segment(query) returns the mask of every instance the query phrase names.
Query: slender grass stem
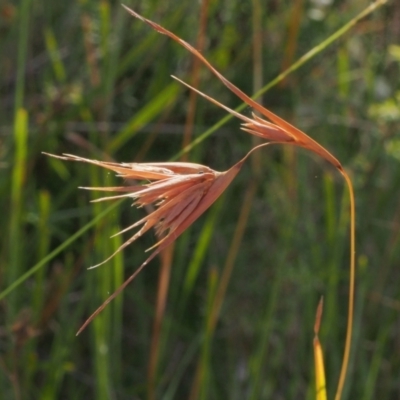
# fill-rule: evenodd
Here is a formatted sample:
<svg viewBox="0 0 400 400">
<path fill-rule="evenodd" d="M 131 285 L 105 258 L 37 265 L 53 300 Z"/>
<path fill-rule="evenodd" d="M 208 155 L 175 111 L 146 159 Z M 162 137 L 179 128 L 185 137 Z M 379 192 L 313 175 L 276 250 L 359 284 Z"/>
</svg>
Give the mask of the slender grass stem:
<svg viewBox="0 0 400 400">
<path fill-rule="evenodd" d="M 349 289 L 348 312 L 347 329 L 345 342 L 345 346 L 341 370 L 337 389 L 335 397 L 335 400 L 340 400 L 341 398 L 347 372 L 349 361 L 351 346 L 354 312 L 355 281 L 355 256 L 356 252 L 355 235 L 355 199 L 353 185 L 350 178 L 346 172 L 343 169 L 341 172 L 345 179 L 348 187 L 350 199 L 350 270 Z"/>
<path fill-rule="evenodd" d="M 14 107 L 14 131 L 15 153 L 13 173 L 12 177 L 11 200 L 10 209 L 11 213 L 10 222 L 9 249 L 9 267 L 7 270 L 7 283 L 10 284 L 20 273 L 22 269 L 22 256 L 21 252 L 22 242 L 22 233 L 21 226 L 23 199 L 24 199 L 23 193 L 25 180 L 25 171 L 27 152 L 28 115 L 23 105 L 24 101 L 25 79 L 25 75 L 29 30 L 30 0 L 23 0 L 20 5 L 18 33 L 18 53 Z M 8 310 L 9 314 L 12 318 L 17 310 L 17 297 L 13 296 L 10 300 Z"/>
<path fill-rule="evenodd" d="M 31 0 L 23 0 L 19 7 L 19 12 L 20 18 L 18 35 L 19 33 L 18 48 L 18 61 L 16 82 L 15 97 L 15 111 L 21 108 L 23 104 L 25 83 L 25 73 L 27 53 L 29 32 L 29 22 L 30 8 Z"/>
<path fill-rule="evenodd" d="M 182 145 L 183 150 L 189 145 L 191 141 L 195 117 L 195 113 L 198 95 L 192 90 L 189 95 L 189 105 L 185 123 Z M 197 38 L 196 48 L 201 52 L 203 51 L 205 44 L 207 22 L 208 20 L 208 12 L 209 0 L 204 0 L 201 2 L 200 21 Z M 191 85 L 196 88 L 198 88 L 200 77 L 200 70 L 201 62 L 196 56 L 192 56 L 193 61 L 191 75 Z M 182 161 L 187 161 L 188 157 L 187 153 L 183 153 L 181 157 Z"/>
<path fill-rule="evenodd" d="M 48 252 L 50 245 L 50 232 L 48 227 L 49 223 L 50 208 L 50 204 L 51 200 L 49 192 L 45 191 L 41 191 L 39 195 L 40 219 L 38 229 L 39 233 L 38 254 L 38 259 L 45 257 Z M 43 290 L 45 279 L 45 273 L 46 269 L 42 268 L 38 273 L 36 277 L 35 287 L 33 296 L 34 309 L 37 311 L 36 320 L 39 321 L 43 310 L 42 310 L 44 301 L 43 294 Z"/>
<path fill-rule="evenodd" d="M 11 193 L 9 243 L 9 267 L 7 270 L 7 283 L 10 284 L 18 277 L 22 269 L 23 260 L 20 246 L 22 245 L 23 237 L 21 226 L 23 218 L 24 192 L 26 181 L 26 168 L 28 148 L 28 117 L 27 112 L 23 107 L 16 111 L 14 131 L 15 153 L 12 177 Z M 9 316 L 14 317 L 18 307 L 17 305 L 18 297 L 13 295 L 10 299 L 8 308 Z"/>
<path fill-rule="evenodd" d="M 160 356 L 162 325 L 164 317 L 167 301 L 171 270 L 173 259 L 175 243 L 173 243 L 160 253 L 161 264 L 158 281 L 158 285 L 156 307 L 155 315 L 153 323 L 153 330 L 150 348 L 148 368 L 147 396 L 148 400 L 152 400 L 156 399 L 156 379 Z"/>
</svg>

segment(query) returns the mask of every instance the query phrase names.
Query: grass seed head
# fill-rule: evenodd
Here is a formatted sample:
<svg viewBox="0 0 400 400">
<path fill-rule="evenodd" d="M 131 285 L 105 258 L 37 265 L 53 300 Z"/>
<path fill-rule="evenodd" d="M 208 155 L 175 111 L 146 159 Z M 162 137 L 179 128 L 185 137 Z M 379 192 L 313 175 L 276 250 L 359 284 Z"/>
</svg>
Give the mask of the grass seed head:
<svg viewBox="0 0 400 400">
<path fill-rule="evenodd" d="M 138 221 L 116 234 L 121 234 L 136 228 L 140 229 L 126 241 L 108 258 L 99 264 L 92 267 L 92 269 L 106 262 L 149 230 L 154 227 L 159 241 L 148 250 L 155 250 L 146 262 L 150 261 L 153 257 L 174 241 L 208 208 L 212 205 L 230 183 L 239 171 L 244 160 L 238 163 L 226 172 L 219 172 L 200 164 L 181 162 L 149 163 L 119 163 L 98 161 L 67 154 L 60 156 L 49 155 L 63 160 L 78 161 L 93 164 L 114 171 L 121 177 L 131 182 L 129 186 L 103 187 L 83 187 L 83 189 L 120 193 L 94 200 L 95 202 L 127 198 L 131 198 L 137 207 L 153 206 L 153 211 Z"/>
<path fill-rule="evenodd" d="M 141 236 L 151 228 L 155 228 L 159 241 L 148 250 L 154 250 L 151 254 L 133 274 L 89 317 L 79 330 L 77 335 L 84 330 L 89 323 L 128 285 L 147 264 L 151 260 L 164 249 L 176 240 L 194 221 L 214 203 L 231 182 L 240 170 L 247 156 L 227 171 L 219 172 L 200 164 L 181 162 L 149 163 L 119 163 L 98 161 L 67 154 L 60 156 L 46 154 L 52 157 L 70 161 L 78 161 L 93 164 L 116 172 L 119 176 L 129 180 L 135 180 L 134 184 L 126 186 L 106 187 L 86 187 L 82 189 L 121 193 L 101 198 L 93 201 L 103 201 L 124 198 L 132 198 L 137 207 L 153 206 L 153 210 L 148 215 L 121 231 L 117 235 L 141 226 L 139 230 L 119 247 L 110 257 L 91 268 L 97 267 L 105 263 Z"/>
</svg>

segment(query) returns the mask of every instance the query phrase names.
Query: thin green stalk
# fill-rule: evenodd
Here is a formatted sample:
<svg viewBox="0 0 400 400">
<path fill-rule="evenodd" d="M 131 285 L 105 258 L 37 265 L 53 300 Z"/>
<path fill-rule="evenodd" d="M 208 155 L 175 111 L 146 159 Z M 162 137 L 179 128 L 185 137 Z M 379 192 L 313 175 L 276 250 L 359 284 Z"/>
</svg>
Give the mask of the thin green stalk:
<svg viewBox="0 0 400 400">
<path fill-rule="evenodd" d="M 106 151 L 112 154 L 122 147 L 127 141 L 132 139 L 138 131 L 141 128 L 154 119 L 154 117 L 162 112 L 167 107 L 176 100 L 180 89 L 178 85 L 174 82 L 168 85 L 168 86 L 158 93 L 158 95 L 154 98 L 140 110 L 129 120 L 121 131 L 112 139 L 108 143 L 106 147 Z"/>
<path fill-rule="evenodd" d="M 112 309 L 111 323 L 112 331 L 110 342 L 110 348 L 112 352 L 112 365 L 111 365 L 113 373 L 114 387 L 119 388 L 122 382 L 122 374 L 123 370 L 122 357 L 122 343 L 123 321 L 123 302 L 124 298 L 121 296 L 115 300 Z M 113 265 L 111 265 L 111 271 L 112 291 L 116 290 L 124 281 L 125 266 L 123 253 L 118 253 L 113 259 Z M 123 239 L 121 235 L 117 235 L 111 239 L 111 252 L 113 252 L 122 245 Z M 117 223 L 112 231 L 118 232 L 121 229 Z"/>
<path fill-rule="evenodd" d="M 46 191 L 39 191 L 39 212 L 38 237 L 39 241 L 38 246 L 38 259 L 44 258 L 48 252 L 50 244 L 49 216 L 50 214 L 50 194 Z M 43 291 L 43 287 L 45 287 L 45 268 L 41 268 L 37 273 L 35 281 L 35 289 L 33 295 L 33 308 L 36 313 L 35 320 L 39 322 L 42 310 L 44 300 Z"/>
<path fill-rule="evenodd" d="M 57 81 L 61 84 L 66 84 L 66 75 L 65 68 L 62 62 L 57 42 L 53 30 L 48 26 L 44 31 L 45 42 L 49 56 L 51 60 L 54 73 Z"/>
<path fill-rule="evenodd" d="M 112 349 L 110 348 L 111 328 L 111 311 L 113 306 L 108 308 L 95 319 L 91 328 L 94 338 L 93 342 L 94 370 L 96 378 L 95 392 L 97 400 L 106 400 L 112 397 L 112 372 L 110 362 L 112 358 Z M 91 304 L 94 307 L 113 291 L 112 278 L 112 267 L 108 268 L 98 268 L 90 273 L 88 277 L 93 294 Z M 111 246 L 109 230 L 104 228 L 113 224 L 108 221 L 114 219 L 112 214 L 105 220 L 99 221 L 96 231 L 96 237 L 93 250 L 92 263 L 97 263 L 97 260 L 101 260 L 106 258 L 117 249 L 112 250 Z M 94 187 L 104 186 L 108 186 L 103 180 L 105 173 L 94 166 L 90 166 L 90 185 Z M 105 208 L 105 203 L 93 203 L 93 211 L 95 215 L 100 214 Z M 96 192 L 91 192 L 93 199 L 96 199 Z"/>
<path fill-rule="evenodd" d="M 23 261 L 21 247 L 23 247 L 23 235 L 21 227 L 22 223 L 23 203 L 24 198 L 23 193 L 26 181 L 27 144 L 28 136 L 28 118 L 26 110 L 22 108 L 17 110 L 14 130 L 15 150 L 14 164 L 12 177 L 11 198 L 10 211 L 9 256 L 9 265 L 7 269 L 7 282 L 9 285 L 13 283 L 21 273 Z M 11 318 L 15 317 L 18 307 L 17 302 L 17 298 L 14 294 L 9 300 L 8 307 L 8 311 Z"/>
<path fill-rule="evenodd" d="M 103 0 L 99 3 L 100 25 L 100 49 L 102 57 L 101 80 L 102 98 L 104 103 L 101 118 L 104 122 L 109 122 L 114 106 L 114 95 L 118 73 L 118 66 L 121 56 L 121 45 L 124 35 L 126 15 L 121 7 L 117 7 L 116 14 L 112 19 L 111 5 L 109 1 Z M 109 308 L 109 313 L 103 318 L 105 337 L 96 337 L 100 342 L 105 341 L 108 348 L 108 355 L 98 354 L 105 361 L 103 371 L 107 376 L 109 383 L 110 397 L 121 381 L 121 364 L 122 348 L 121 344 L 123 296 Z M 121 285 L 124 279 L 124 262 L 123 255 L 119 254 L 112 262 L 109 268 L 102 268 L 95 272 L 100 280 L 101 288 L 99 292 L 100 301 Z M 117 250 L 122 240 L 121 236 L 114 237 L 110 242 L 109 235 L 109 229 L 101 229 L 99 240 L 96 244 L 97 254 L 104 259 Z M 117 233 L 119 229 L 119 212 L 108 217 L 108 226 L 114 227 Z M 107 147 L 109 131 L 102 138 L 105 143 L 100 146 Z M 108 174 L 103 178 L 108 181 Z M 100 387 L 99 392 L 104 392 Z M 105 207 L 99 207 L 99 211 Z"/>
<path fill-rule="evenodd" d="M 12 283 L 20 274 L 22 270 L 22 257 L 23 237 L 21 229 L 23 204 L 23 191 L 25 180 L 25 175 L 27 152 L 28 124 L 28 116 L 26 111 L 23 107 L 25 84 L 25 73 L 27 54 L 27 47 L 29 31 L 30 0 L 23 0 L 20 6 L 19 18 L 18 41 L 18 54 L 16 78 L 15 98 L 14 107 L 14 132 L 15 152 L 14 165 L 12 179 L 10 214 L 9 255 L 9 264 L 6 272 L 7 280 L 7 284 Z M 8 307 L 8 313 L 12 319 L 18 309 L 16 296 L 12 296 L 9 300 Z"/>
<path fill-rule="evenodd" d="M 27 49 L 29 33 L 29 21 L 31 0 L 22 0 L 20 4 L 19 11 L 18 13 L 20 17 L 19 21 L 18 40 L 18 56 L 16 78 L 15 99 L 14 108 L 16 114 L 23 105 L 24 94 L 25 86 L 25 72 L 27 56 Z"/>
</svg>

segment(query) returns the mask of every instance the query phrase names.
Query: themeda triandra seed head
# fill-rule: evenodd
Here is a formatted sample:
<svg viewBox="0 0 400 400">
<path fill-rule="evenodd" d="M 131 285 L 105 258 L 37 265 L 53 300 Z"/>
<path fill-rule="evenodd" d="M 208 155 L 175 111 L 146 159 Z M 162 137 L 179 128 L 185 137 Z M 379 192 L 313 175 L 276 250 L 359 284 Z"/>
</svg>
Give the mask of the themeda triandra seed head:
<svg viewBox="0 0 400 400">
<path fill-rule="evenodd" d="M 130 283 L 148 262 L 179 237 L 194 221 L 214 203 L 231 182 L 240 170 L 247 156 L 227 171 L 219 172 L 200 164 L 180 162 L 150 163 L 119 163 L 98 161 L 67 154 L 60 156 L 46 154 L 52 157 L 70 161 L 78 161 L 97 165 L 115 172 L 124 179 L 137 181 L 133 185 L 112 187 L 84 187 L 83 189 L 95 190 L 119 193 L 115 195 L 100 198 L 93 201 L 103 201 L 124 198 L 132 198 L 136 206 L 141 207 L 151 205 L 155 206 L 154 210 L 145 217 L 119 232 L 116 235 L 126 232 L 134 228 L 141 227 L 138 231 L 120 246 L 115 253 L 105 260 L 90 268 L 94 268 L 105 263 L 151 228 L 155 228 L 159 241 L 149 249 L 154 251 L 130 277 L 94 312 L 80 329 L 78 334 L 89 324 L 94 317 Z M 146 183 L 139 183 L 144 179 Z"/>
<path fill-rule="evenodd" d="M 93 200 L 96 202 L 124 198 L 130 198 L 134 200 L 134 205 L 141 207 L 152 204 L 157 208 L 143 218 L 116 234 L 117 235 L 128 231 L 134 228 L 141 227 L 138 231 L 125 242 L 107 259 L 91 268 L 94 268 L 104 263 L 145 233 L 151 228 L 155 228 L 159 241 L 148 250 L 156 249 L 145 262 L 146 263 L 171 243 L 203 213 L 220 195 L 230 183 L 239 171 L 244 159 L 225 172 L 219 172 L 201 164 L 178 162 L 150 163 L 118 163 L 98 161 L 67 154 L 61 156 L 49 155 L 63 160 L 78 161 L 97 165 L 115 172 L 124 179 L 139 181 L 145 180 L 146 183 L 127 186 L 107 187 L 83 187 L 83 189 L 122 193 Z"/>
</svg>

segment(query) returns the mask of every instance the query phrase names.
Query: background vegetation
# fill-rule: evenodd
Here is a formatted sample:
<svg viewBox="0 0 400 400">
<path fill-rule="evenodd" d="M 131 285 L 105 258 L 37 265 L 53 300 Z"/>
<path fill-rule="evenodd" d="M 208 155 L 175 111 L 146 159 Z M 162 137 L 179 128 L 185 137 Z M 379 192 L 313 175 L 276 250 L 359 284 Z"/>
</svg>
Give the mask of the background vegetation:
<svg viewBox="0 0 400 400">
<path fill-rule="evenodd" d="M 227 113 L 202 99 L 193 100 L 188 91 L 169 77 L 174 73 L 234 109 L 241 103 L 181 47 L 128 15 L 117 2 L 109 0 L 54 1 L 4 0 L 0 5 L 1 82 L 0 137 L 0 225 L 0 278 L 3 291 L 29 270 L 32 274 L 1 301 L 0 350 L 0 392 L 3 399 L 315 399 L 312 348 L 315 311 L 321 294 L 326 299 L 320 337 L 325 353 L 329 393 L 332 397 L 338 377 L 344 342 L 347 309 L 348 271 L 348 196 L 342 179 L 328 164 L 297 148 L 264 148 L 243 170 L 224 196 L 178 240 L 172 253 L 156 259 L 78 338 L 74 335 L 85 320 L 145 258 L 144 250 L 156 242 L 152 232 L 104 265 L 90 272 L 85 269 L 103 260 L 119 246 L 123 238 L 110 236 L 146 213 L 131 207 L 129 201 L 116 204 L 88 203 L 98 195 L 78 190 L 78 186 L 116 185 L 118 178 L 95 167 L 46 158 L 41 152 L 70 153 L 94 159 L 125 161 L 166 161 L 176 157 L 183 145 L 184 132 L 192 132 L 189 143 L 222 119 Z M 400 2 L 393 1 L 356 25 L 352 30 L 262 96 L 263 104 L 307 132 L 334 153 L 354 179 L 357 199 L 358 263 L 354 347 L 344 399 L 397 399 L 400 395 L 399 203 L 400 119 Z M 229 79 L 246 92 L 252 94 L 360 12 L 369 2 L 365 0 L 264 1 L 215 0 L 191 1 L 127 0 L 127 5 L 200 47 L 209 60 Z M 188 159 L 224 171 L 241 158 L 253 144 L 251 136 L 239 130 L 239 122 L 233 119 L 220 126 L 189 153 Z M 61 245 L 62 251 L 51 253 Z"/>
</svg>

